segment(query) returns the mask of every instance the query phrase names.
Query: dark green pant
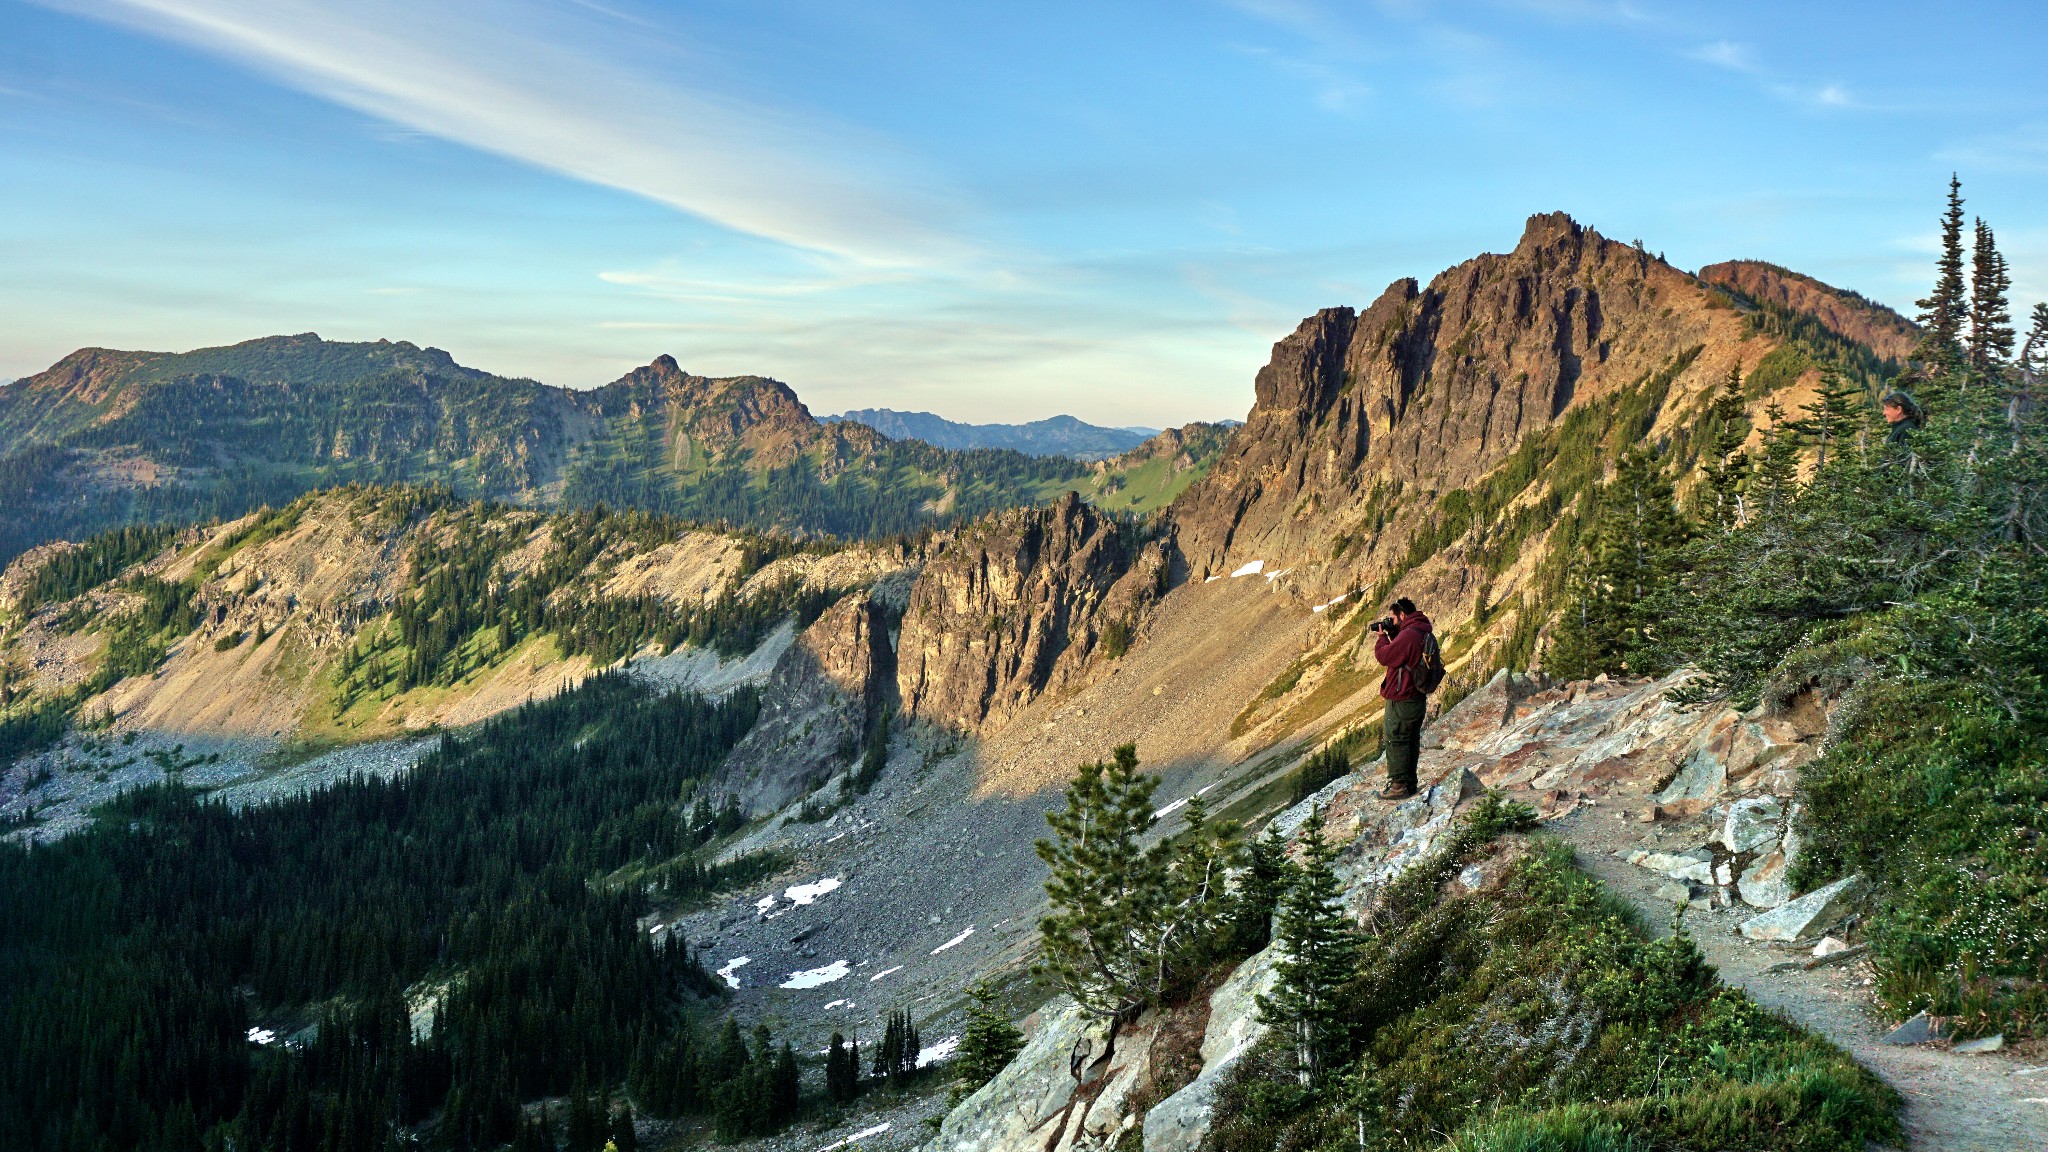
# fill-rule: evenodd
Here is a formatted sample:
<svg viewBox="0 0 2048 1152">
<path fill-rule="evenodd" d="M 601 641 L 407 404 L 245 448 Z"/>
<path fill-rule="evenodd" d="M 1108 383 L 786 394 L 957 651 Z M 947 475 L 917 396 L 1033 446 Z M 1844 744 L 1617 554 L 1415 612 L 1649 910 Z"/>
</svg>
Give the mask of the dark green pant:
<svg viewBox="0 0 2048 1152">
<path fill-rule="evenodd" d="M 1384 744 L 1389 784 L 1398 789 L 1412 790 L 1418 787 L 1417 774 L 1421 736 L 1427 704 L 1426 699 L 1388 701 L 1384 718 Z"/>
</svg>

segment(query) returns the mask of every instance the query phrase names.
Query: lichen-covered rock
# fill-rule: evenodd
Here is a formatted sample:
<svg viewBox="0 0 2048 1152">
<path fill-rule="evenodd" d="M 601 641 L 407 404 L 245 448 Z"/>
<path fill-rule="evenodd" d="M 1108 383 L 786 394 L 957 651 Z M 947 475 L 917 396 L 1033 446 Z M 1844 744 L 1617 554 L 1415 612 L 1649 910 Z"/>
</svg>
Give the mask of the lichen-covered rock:
<svg viewBox="0 0 2048 1152">
<path fill-rule="evenodd" d="M 1783 850 L 1774 848 L 1751 862 L 1739 876 L 1737 886 L 1742 901 L 1752 907 L 1768 910 L 1780 907 L 1792 897 L 1787 877 L 1787 859 Z"/>
<path fill-rule="evenodd" d="M 1851 875 L 1747 920 L 1741 926 L 1742 935 L 1754 941 L 1797 942 L 1815 939 L 1837 924 L 1846 916 L 1862 893 L 1864 882 L 1860 875 Z"/>
<path fill-rule="evenodd" d="M 1003 1071 L 947 1114 L 936 1137 L 924 1146 L 924 1152 L 1065 1152 L 1104 1147 L 1119 1133 L 1137 1123 L 1126 1106 L 1146 1076 L 1152 1029 L 1146 1019 L 1113 1033 L 1106 1023 L 1088 1018 L 1071 999 L 1059 997 L 1043 1008 L 1023 1050 Z"/>
<path fill-rule="evenodd" d="M 1728 850 L 1735 853 L 1755 852 L 1780 839 L 1783 804 L 1774 796 L 1742 798 L 1730 806 L 1724 821 L 1720 839 Z"/>
</svg>

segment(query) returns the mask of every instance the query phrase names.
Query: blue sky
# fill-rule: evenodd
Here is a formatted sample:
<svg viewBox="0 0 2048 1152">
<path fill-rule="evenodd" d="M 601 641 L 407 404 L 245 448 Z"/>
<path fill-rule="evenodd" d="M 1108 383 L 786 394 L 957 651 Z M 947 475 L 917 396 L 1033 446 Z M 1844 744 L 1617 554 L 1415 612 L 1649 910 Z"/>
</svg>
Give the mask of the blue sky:
<svg viewBox="0 0 2048 1152">
<path fill-rule="evenodd" d="M 981 5 L 880 2 L 565 0 L 0 0 L 0 379 L 35 372 L 79 345 L 178 350 L 285 331 L 433 344 L 490 371 L 595 386 L 666 351 L 698 373 L 765 373 L 791 382 L 818 412 L 879 404 L 977 420 L 1029 419 L 1064 410 L 1102 423 L 1159 425 L 1243 414 L 1270 345 L 1315 307 L 1367 303 L 1390 281 L 1512 246 L 1528 213 L 1558 209 L 1690 268 L 1732 256 L 1771 259 L 1902 308 L 1925 291 L 1943 185 L 1953 168 L 2012 260 L 2021 308 L 2048 296 L 2048 5 L 1554 0 Z"/>
</svg>

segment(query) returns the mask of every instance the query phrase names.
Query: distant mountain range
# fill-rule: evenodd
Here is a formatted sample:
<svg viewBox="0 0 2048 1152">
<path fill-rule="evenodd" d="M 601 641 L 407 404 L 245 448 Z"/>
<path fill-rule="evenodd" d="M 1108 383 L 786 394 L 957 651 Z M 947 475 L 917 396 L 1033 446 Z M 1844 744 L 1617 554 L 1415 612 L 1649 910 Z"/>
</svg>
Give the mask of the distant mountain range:
<svg viewBox="0 0 2048 1152">
<path fill-rule="evenodd" d="M 1021 424 L 972 424 L 949 420 L 929 412 L 910 412 L 870 407 L 821 418 L 827 422 L 853 422 L 866 425 L 894 439 L 915 439 L 947 449 L 1007 448 L 1033 456 L 1069 456 L 1090 461 L 1104 459 L 1131 450 L 1159 433 L 1160 429 L 1143 427 L 1109 427 L 1094 425 L 1065 414 Z"/>
<path fill-rule="evenodd" d="M 281 506 L 307 491 L 351 482 L 439 484 L 462 496 L 544 508 L 635 508 L 759 529 L 863 539 L 917 531 L 1077 490 L 1090 497 L 1113 490 L 1122 509 L 1143 512 L 1179 491 L 1221 444 L 1221 434 L 1195 435 L 1207 458 L 1188 458 L 1177 440 L 1168 470 L 1150 453 L 1148 475 L 1129 483 L 1114 466 L 1084 461 L 1145 443 L 1133 430 L 1097 429 L 1066 416 L 1021 427 L 1044 430 L 1026 451 L 949 438 L 939 445 L 852 421 L 819 422 L 786 384 L 761 376 L 710 378 L 689 374 L 666 355 L 597 390 L 572 390 L 465 368 L 443 351 L 401 341 L 333 342 L 308 332 L 177 354 L 82 348 L 41 373 L 0 386 L 0 562 L 46 540 L 79 536 L 132 520 L 177 521 L 236 516 L 262 505 Z"/>
</svg>

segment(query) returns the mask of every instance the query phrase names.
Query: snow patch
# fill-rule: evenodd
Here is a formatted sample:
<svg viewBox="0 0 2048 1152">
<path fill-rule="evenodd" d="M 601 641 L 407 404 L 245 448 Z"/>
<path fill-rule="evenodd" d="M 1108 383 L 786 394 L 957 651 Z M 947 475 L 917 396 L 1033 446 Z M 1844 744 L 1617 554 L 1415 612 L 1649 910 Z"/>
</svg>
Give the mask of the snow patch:
<svg viewBox="0 0 2048 1152">
<path fill-rule="evenodd" d="M 852 1001 L 843 998 L 828 1002 L 823 1007 L 824 1010 L 830 1010 L 842 1006 L 852 1007 Z"/>
<path fill-rule="evenodd" d="M 839 888 L 843 882 L 842 877 L 827 877 L 811 883 L 793 886 L 785 890 L 784 896 L 798 906 L 808 906 L 818 898 Z"/>
<path fill-rule="evenodd" d="M 742 986 L 736 970 L 752 962 L 749 957 L 742 956 L 732 959 L 724 966 L 717 970 L 717 974 L 726 981 L 730 988 L 737 989 Z"/>
<path fill-rule="evenodd" d="M 1253 575 L 1258 575 L 1263 572 L 1265 563 L 1263 560 L 1254 560 L 1247 563 L 1230 573 L 1232 578 L 1238 578 Z"/>
<path fill-rule="evenodd" d="M 1270 582 L 1276 581 L 1291 572 L 1291 569 L 1283 569 L 1275 572 L 1265 574 L 1265 578 Z"/>
<path fill-rule="evenodd" d="M 971 925 L 957 935 L 945 943 L 932 950 L 931 954 L 936 955 L 952 948 L 962 943 L 974 934 L 975 928 Z"/>
<path fill-rule="evenodd" d="M 1183 797 L 1154 812 L 1154 819 L 1162 819 L 1187 805 L 1189 798 Z"/>
<path fill-rule="evenodd" d="M 779 986 L 784 989 L 807 989 L 838 981 L 848 975 L 850 971 L 848 963 L 843 960 L 837 960 L 823 967 L 792 973 L 787 981 Z"/>
<path fill-rule="evenodd" d="M 755 902 L 755 906 L 759 912 L 765 912 L 776 904 L 779 898 L 776 894 L 772 893 Z"/>
<path fill-rule="evenodd" d="M 877 1125 L 863 1130 L 841 1140 L 817 1150 L 817 1152 L 834 1152 L 858 1141 L 882 1134 L 890 1130 L 892 1126 L 891 1122 L 885 1121 Z"/>
<path fill-rule="evenodd" d="M 271 1045 L 277 1040 L 276 1033 L 272 1030 L 259 1027 L 250 1027 L 247 1032 L 246 1037 L 248 1042 L 260 1045 Z"/>
<path fill-rule="evenodd" d="M 1350 593 L 1346 592 L 1322 604 L 1316 605 L 1311 608 L 1311 611 L 1315 613 L 1321 613 L 1339 604 L 1348 598 Z"/>
<path fill-rule="evenodd" d="M 916 1066 L 920 1068 L 943 1061 L 954 1055 L 960 1045 L 960 1037 L 956 1035 L 941 1040 L 935 1044 L 921 1049 L 917 1057 Z"/>
<path fill-rule="evenodd" d="M 870 982 L 875 982 L 895 972 L 902 970 L 903 965 L 897 965 L 883 970 L 869 977 Z"/>
</svg>

